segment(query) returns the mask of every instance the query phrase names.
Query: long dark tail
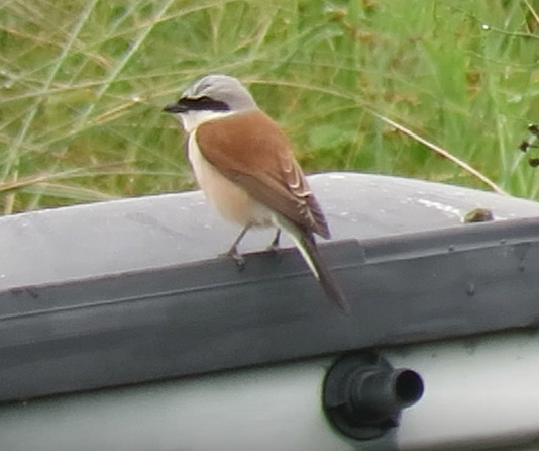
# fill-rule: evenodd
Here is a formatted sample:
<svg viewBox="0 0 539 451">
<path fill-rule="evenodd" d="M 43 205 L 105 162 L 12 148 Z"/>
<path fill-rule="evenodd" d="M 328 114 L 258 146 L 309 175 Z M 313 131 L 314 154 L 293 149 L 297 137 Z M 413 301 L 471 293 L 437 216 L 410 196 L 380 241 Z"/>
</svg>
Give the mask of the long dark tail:
<svg viewBox="0 0 539 451">
<path fill-rule="evenodd" d="M 349 306 L 344 297 L 342 290 L 330 272 L 320 253 L 312 234 L 301 232 L 293 235 L 294 238 L 302 255 L 320 284 L 329 299 L 345 311 L 350 311 Z"/>
</svg>

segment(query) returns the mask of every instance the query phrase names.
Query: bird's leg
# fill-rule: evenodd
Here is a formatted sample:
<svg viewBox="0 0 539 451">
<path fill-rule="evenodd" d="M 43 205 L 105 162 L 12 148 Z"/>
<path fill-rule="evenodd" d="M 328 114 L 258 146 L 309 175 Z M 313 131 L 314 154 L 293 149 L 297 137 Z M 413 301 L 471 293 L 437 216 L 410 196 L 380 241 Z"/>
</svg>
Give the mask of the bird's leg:
<svg viewBox="0 0 539 451">
<path fill-rule="evenodd" d="M 241 271 L 245 265 L 245 260 L 243 256 L 238 252 L 237 248 L 241 241 L 252 226 L 252 224 L 247 224 L 235 240 L 229 250 L 219 255 L 222 256 L 232 257 Z"/>
<path fill-rule="evenodd" d="M 279 251 L 280 247 L 280 243 L 281 229 L 277 229 L 277 231 L 274 239 L 270 245 L 270 246 L 267 247 L 267 250 L 276 253 Z"/>
</svg>

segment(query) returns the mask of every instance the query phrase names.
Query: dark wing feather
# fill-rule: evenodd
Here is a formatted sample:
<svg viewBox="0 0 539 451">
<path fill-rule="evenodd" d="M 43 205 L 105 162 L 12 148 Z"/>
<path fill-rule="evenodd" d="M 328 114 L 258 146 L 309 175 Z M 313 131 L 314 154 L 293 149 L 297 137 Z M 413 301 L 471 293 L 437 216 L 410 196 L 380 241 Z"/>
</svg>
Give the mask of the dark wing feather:
<svg viewBox="0 0 539 451">
<path fill-rule="evenodd" d="M 231 115 L 225 118 L 206 122 L 199 126 L 196 131 L 197 142 L 203 156 L 226 177 L 243 188 L 257 201 L 278 212 L 305 231 L 329 238 L 329 230 L 323 213 L 299 165 L 292 154 L 290 142 L 277 124 L 260 110 L 244 113 Z"/>
</svg>

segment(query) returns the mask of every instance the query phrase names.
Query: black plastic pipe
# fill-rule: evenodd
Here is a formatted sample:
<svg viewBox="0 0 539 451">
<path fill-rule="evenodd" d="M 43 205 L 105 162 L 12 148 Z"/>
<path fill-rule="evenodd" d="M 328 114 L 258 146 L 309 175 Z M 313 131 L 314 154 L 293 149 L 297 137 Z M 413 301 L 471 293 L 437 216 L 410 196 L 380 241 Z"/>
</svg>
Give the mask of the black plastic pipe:
<svg viewBox="0 0 539 451">
<path fill-rule="evenodd" d="M 323 406 L 329 421 L 342 433 L 349 437 L 362 440 L 372 439 L 381 436 L 389 430 L 398 426 L 402 410 L 415 404 L 423 395 L 424 385 L 421 376 L 415 371 L 408 369 L 394 369 L 383 357 L 372 354 L 362 354 L 360 355 L 348 356 L 337 361 L 327 373 L 324 385 L 324 393 Z"/>
</svg>

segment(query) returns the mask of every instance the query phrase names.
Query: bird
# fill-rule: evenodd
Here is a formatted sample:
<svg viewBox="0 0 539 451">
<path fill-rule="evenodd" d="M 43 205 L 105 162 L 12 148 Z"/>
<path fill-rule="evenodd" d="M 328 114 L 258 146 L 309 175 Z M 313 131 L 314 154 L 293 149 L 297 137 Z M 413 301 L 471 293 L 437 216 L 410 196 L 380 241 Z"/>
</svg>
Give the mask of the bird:
<svg viewBox="0 0 539 451">
<path fill-rule="evenodd" d="M 241 232 L 225 255 L 232 257 L 241 268 L 245 261 L 238 251 L 238 247 L 245 234 L 252 228 L 277 228 L 276 235 L 269 249 L 278 250 L 282 230 L 286 231 L 292 238 L 311 271 L 319 282 L 327 297 L 337 306 L 348 311 L 348 305 L 341 289 L 329 270 L 318 249 L 314 234 L 329 240 L 330 231 L 324 214 L 292 150 L 293 146 L 285 133 L 277 123 L 259 108 L 247 88 L 237 78 L 222 74 L 210 74 L 198 78 L 187 87 L 178 101 L 166 105 L 162 111 L 174 114 L 180 121 L 186 133 L 186 153 L 198 184 L 208 200 L 226 220 L 242 225 Z"/>
</svg>

